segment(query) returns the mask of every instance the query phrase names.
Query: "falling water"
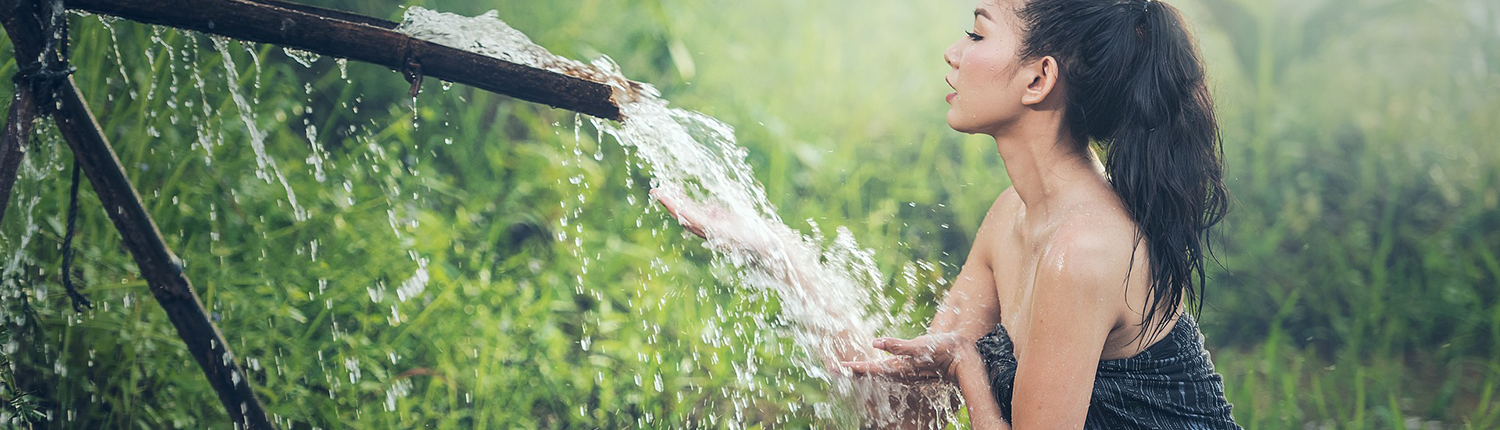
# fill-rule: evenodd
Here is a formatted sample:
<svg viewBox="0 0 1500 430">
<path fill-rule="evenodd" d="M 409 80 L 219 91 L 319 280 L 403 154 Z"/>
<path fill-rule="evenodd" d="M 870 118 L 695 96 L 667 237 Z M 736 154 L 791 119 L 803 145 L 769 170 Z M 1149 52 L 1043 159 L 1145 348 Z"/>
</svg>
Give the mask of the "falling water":
<svg viewBox="0 0 1500 430">
<path fill-rule="evenodd" d="M 787 226 L 776 213 L 745 159 L 748 152 L 737 144 L 733 128 L 705 114 L 669 106 L 654 87 L 628 80 L 607 56 L 588 64 L 554 55 L 502 21 L 494 10 L 474 18 L 410 7 L 399 30 L 419 38 L 521 64 L 546 69 L 612 85 L 625 121 L 618 123 L 591 117 L 592 126 L 614 138 L 646 165 L 652 177 L 651 186 L 737 222 L 732 231 L 708 231 L 707 244 L 716 251 L 716 264 L 737 268 L 735 282 L 759 293 L 768 293 L 781 301 L 781 318 L 789 322 L 786 334 L 806 352 L 797 363 L 808 375 L 828 382 L 846 401 L 880 405 L 863 417 L 874 424 L 896 419 L 904 413 L 881 399 L 912 394 L 931 396 L 952 395 L 947 387 L 908 387 L 893 383 L 848 377 L 825 364 L 843 357 L 877 358 L 884 354 L 869 347 L 875 335 L 884 334 L 910 321 L 877 309 L 891 309 L 891 299 L 882 293 L 882 278 L 869 251 L 860 247 L 847 229 L 840 227 L 829 245 L 820 234 L 804 235 Z M 732 238 L 770 244 L 764 252 L 747 251 Z M 828 414 L 832 405 L 812 405 L 821 414 Z M 947 401 L 927 402 L 945 408 Z"/>
<path fill-rule="evenodd" d="M 258 165 L 256 176 L 268 182 L 274 177 L 284 188 L 288 202 L 293 211 L 294 218 L 299 221 L 305 221 L 308 215 L 304 209 L 299 205 L 294 191 L 272 158 L 267 155 L 265 147 L 266 134 L 256 122 L 251 105 L 246 99 L 238 87 L 240 78 L 229 50 L 230 39 L 214 36 L 212 40 L 215 47 L 222 55 L 228 80 L 231 96 L 250 135 L 250 143 Z"/>
</svg>

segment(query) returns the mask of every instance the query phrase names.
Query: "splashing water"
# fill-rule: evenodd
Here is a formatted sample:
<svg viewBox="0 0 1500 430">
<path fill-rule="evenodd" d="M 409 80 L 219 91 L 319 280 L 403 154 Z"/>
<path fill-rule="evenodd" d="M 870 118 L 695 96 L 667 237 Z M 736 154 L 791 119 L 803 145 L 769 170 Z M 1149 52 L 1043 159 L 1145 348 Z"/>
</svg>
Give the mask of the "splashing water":
<svg viewBox="0 0 1500 430">
<path fill-rule="evenodd" d="M 284 188 L 288 202 L 293 211 L 294 218 L 298 221 L 307 221 L 308 213 L 298 204 L 296 195 L 288 181 L 278 168 L 275 162 L 267 153 L 265 147 L 266 134 L 258 125 L 253 115 L 252 104 L 246 100 L 238 86 L 240 77 L 229 51 L 230 39 L 216 36 L 211 38 L 214 46 L 221 54 L 223 59 L 231 96 L 250 135 L 250 142 L 258 165 L 256 176 L 269 183 L 273 176 Z"/>
<path fill-rule="evenodd" d="M 410 6 L 398 30 L 415 37 L 517 63 L 612 85 L 625 121 L 618 123 L 591 117 L 594 128 L 610 135 L 647 165 L 653 185 L 697 206 L 714 209 L 730 219 L 743 220 L 734 236 L 758 239 L 772 244 L 768 252 L 749 252 L 709 231 L 708 245 L 717 251 L 715 263 L 739 268 L 735 281 L 759 293 L 769 293 L 781 300 L 781 318 L 791 323 L 786 334 L 807 353 L 796 362 L 808 375 L 826 381 L 848 401 L 870 405 L 862 418 L 873 424 L 891 423 L 911 413 L 902 402 L 887 401 L 913 395 L 923 396 L 939 416 L 951 416 L 951 386 L 910 386 L 866 378 L 850 378 L 826 365 L 841 356 L 874 358 L 883 354 L 870 347 L 874 336 L 911 322 L 902 317 L 873 309 L 891 309 L 891 299 L 883 294 L 882 277 L 869 250 L 861 249 L 848 230 L 840 226 L 833 241 L 824 247 L 821 234 L 803 235 L 784 224 L 745 160 L 747 150 L 737 145 L 733 128 L 705 114 L 668 106 L 654 87 L 627 80 L 607 56 L 588 64 L 554 55 L 499 19 L 495 10 L 472 18 Z M 826 418 L 837 405 L 814 404 L 815 411 Z"/>
<path fill-rule="evenodd" d="M 591 65 L 551 54 L 548 50 L 532 42 L 530 38 L 498 18 L 498 12 L 493 10 L 475 17 L 466 17 L 455 14 L 438 12 L 419 7 L 411 7 L 407 11 L 398 30 L 413 37 L 527 66 L 549 70 L 612 85 L 622 89 L 634 87 L 635 83 L 627 80 L 609 60 Z M 632 88 L 632 93 L 640 88 Z"/>
</svg>

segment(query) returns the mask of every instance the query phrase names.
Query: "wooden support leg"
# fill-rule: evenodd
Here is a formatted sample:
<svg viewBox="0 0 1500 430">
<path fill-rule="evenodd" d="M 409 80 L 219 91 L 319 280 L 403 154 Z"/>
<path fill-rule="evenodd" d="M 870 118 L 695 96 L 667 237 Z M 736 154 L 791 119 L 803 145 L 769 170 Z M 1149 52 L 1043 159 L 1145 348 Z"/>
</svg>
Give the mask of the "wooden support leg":
<svg viewBox="0 0 1500 430">
<path fill-rule="evenodd" d="M 141 202 L 117 157 L 108 143 L 83 98 L 70 77 L 63 83 L 57 96 L 60 109 L 53 114 L 60 132 L 68 143 L 106 211 L 118 230 L 151 288 L 153 295 L 165 311 L 192 355 L 203 370 L 230 416 L 240 429 L 274 429 L 262 405 L 255 396 L 248 376 L 230 351 L 224 338 L 205 311 L 176 257 L 166 245 L 157 227 Z"/>
<path fill-rule="evenodd" d="M 20 164 L 23 160 L 32 127 L 38 112 L 33 88 L 29 85 L 20 84 L 15 86 L 15 91 L 4 128 L 0 133 L 0 219 L 2 221 L 12 193 L 13 186 L 18 178 Z M 27 314 L 28 323 L 17 324 L 12 321 L 4 322 L 13 333 L 13 338 L 18 343 L 16 356 L 21 356 L 31 351 L 26 332 L 29 325 L 35 326 Z M 26 372 L 14 372 L 10 374 L 17 388 L 24 392 L 33 393 L 44 387 L 45 382 Z M 22 425 L 41 425 L 23 416 Z M 13 300 L 28 300 L 24 297 Z"/>
<path fill-rule="evenodd" d="M 14 183 L 17 179 L 19 166 L 24 157 L 26 147 L 36 115 L 35 94 L 30 85 L 18 84 L 16 89 L 3 131 L 0 135 L 0 220 L 3 220 Z"/>
<path fill-rule="evenodd" d="M 193 357 L 202 369 L 236 427 L 243 429 L 275 429 L 263 407 L 254 394 L 250 380 L 229 348 L 224 337 L 212 322 L 183 272 L 178 258 L 171 252 L 126 175 L 124 170 L 71 77 L 56 80 L 54 99 L 56 109 L 52 114 L 60 132 L 71 148 L 75 158 L 90 181 L 104 208 L 147 281 L 154 297 L 166 313 Z M 0 21 L 11 38 L 18 59 L 32 59 L 46 54 L 42 25 L 31 3 L 12 0 L 0 0 Z M 37 109 L 26 109 L 35 116 Z M 25 117 L 23 112 L 12 117 Z"/>
</svg>

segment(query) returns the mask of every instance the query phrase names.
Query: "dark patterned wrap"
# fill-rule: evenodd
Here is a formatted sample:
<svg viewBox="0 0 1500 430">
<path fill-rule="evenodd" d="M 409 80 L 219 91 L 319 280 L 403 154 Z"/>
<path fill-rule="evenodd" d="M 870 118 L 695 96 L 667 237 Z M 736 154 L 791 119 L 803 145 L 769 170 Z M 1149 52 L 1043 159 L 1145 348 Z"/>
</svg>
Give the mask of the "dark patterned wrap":
<svg viewBox="0 0 1500 430">
<path fill-rule="evenodd" d="M 991 390 L 1000 407 L 1002 416 L 1007 422 L 1011 422 L 1012 410 L 1012 395 L 1017 362 L 1013 349 L 1013 345 L 1011 340 L 1002 324 L 997 324 L 995 330 L 977 340 L 976 346 L 988 373 Z"/>
<path fill-rule="evenodd" d="M 1239 430 L 1231 415 L 1231 406 L 1225 398 L 1221 376 L 1215 372 L 1196 321 L 1190 315 L 1183 315 L 1165 337 L 1131 358 L 1101 361 L 1098 366 L 1084 429 Z M 1013 388 L 1017 362 L 1012 342 L 1003 326 L 997 324 L 996 329 L 978 340 L 976 345 L 988 372 L 992 391 L 1007 422 L 1011 420 Z"/>
</svg>

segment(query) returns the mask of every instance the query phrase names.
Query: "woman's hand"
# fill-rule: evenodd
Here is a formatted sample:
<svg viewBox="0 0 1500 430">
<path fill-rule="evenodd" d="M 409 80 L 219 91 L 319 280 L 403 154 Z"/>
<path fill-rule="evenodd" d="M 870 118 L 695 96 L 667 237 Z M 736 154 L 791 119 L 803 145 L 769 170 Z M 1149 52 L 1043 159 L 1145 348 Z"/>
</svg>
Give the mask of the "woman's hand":
<svg viewBox="0 0 1500 430">
<path fill-rule="evenodd" d="M 978 360 L 978 354 L 973 342 L 967 341 L 955 333 L 937 333 L 920 336 L 909 340 L 890 338 L 877 338 L 872 345 L 878 349 L 892 353 L 892 357 L 879 360 L 843 362 L 842 367 L 858 376 L 884 376 L 898 381 L 911 382 L 940 381 L 956 382 L 959 364 L 971 360 Z"/>
<path fill-rule="evenodd" d="M 686 230 L 709 241 L 710 245 L 721 248 L 747 250 L 764 256 L 779 243 L 778 232 L 772 229 L 773 224 L 752 215 L 741 214 L 722 207 L 702 205 L 687 198 L 679 192 L 662 189 L 652 189 L 650 193 Z"/>
</svg>

